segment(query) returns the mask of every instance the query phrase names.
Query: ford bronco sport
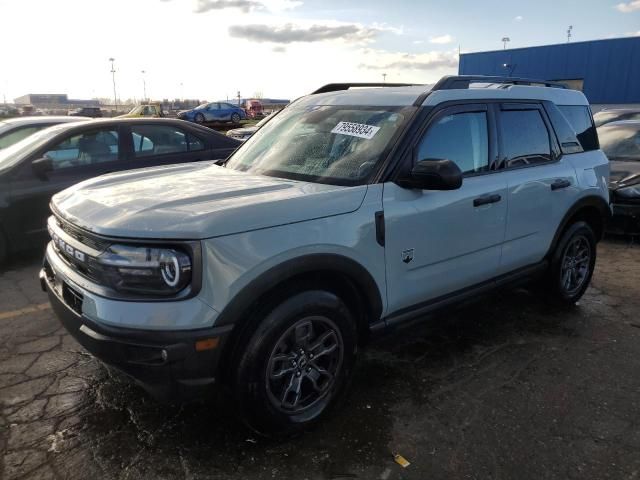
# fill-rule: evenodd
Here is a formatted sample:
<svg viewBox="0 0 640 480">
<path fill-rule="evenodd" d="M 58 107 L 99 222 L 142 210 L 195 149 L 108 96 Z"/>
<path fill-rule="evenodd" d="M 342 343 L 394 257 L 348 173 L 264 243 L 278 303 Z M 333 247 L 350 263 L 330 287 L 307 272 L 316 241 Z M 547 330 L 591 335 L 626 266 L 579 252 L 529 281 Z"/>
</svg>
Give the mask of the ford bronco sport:
<svg viewBox="0 0 640 480">
<path fill-rule="evenodd" d="M 51 236 L 40 277 L 55 312 L 72 335 L 95 356 L 130 375 L 157 397 L 183 399 L 222 384 L 231 391 L 242 418 L 257 431 L 282 433 L 298 430 L 319 419 L 345 391 L 359 347 L 371 335 L 495 287 L 505 288 L 540 275 L 553 299 L 572 305 L 586 292 L 596 262 L 596 248 L 608 213 L 608 162 L 599 145 L 588 103 L 583 94 L 555 84 L 525 79 L 447 76 L 431 87 L 416 85 L 330 84 L 292 103 L 255 134 L 221 166 L 208 163 L 169 166 L 105 175 L 76 185 L 54 196 L 48 226 Z"/>
</svg>

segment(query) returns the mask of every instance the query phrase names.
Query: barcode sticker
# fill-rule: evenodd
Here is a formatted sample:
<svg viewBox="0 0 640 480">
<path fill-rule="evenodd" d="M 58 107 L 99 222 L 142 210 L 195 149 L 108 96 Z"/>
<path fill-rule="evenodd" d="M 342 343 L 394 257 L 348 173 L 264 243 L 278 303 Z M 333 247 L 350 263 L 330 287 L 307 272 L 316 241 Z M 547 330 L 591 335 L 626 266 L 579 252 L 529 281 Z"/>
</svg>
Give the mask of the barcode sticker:
<svg viewBox="0 0 640 480">
<path fill-rule="evenodd" d="M 380 127 L 373 126 L 362 124 L 341 121 L 334 128 L 331 132 L 332 133 L 347 135 L 367 139 L 371 139 L 380 129 Z"/>
</svg>

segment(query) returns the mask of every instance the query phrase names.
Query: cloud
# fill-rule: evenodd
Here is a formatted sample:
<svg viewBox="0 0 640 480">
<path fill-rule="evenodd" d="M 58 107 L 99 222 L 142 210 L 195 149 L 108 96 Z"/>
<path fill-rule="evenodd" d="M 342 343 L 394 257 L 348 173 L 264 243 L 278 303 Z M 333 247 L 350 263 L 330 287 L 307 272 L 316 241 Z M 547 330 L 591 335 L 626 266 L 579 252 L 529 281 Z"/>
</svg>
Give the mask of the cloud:
<svg viewBox="0 0 640 480">
<path fill-rule="evenodd" d="M 286 47 L 282 46 L 276 46 L 272 48 L 272 51 L 276 53 L 285 53 L 286 51 Z"/>
<path fill-rule="evenodd" d="M 354 43 L 366 43 L 372 41 L 381 29 L 366 27 L 355 24 L 349 24 L 333 26 L 316 24 L 309 27 L 303 27 L 288 23 L 280 26 L 260 24 L 236 25 L 229 27 L 230 36 L 256 42 L 269 42 L 283 44 L 298 42 L 306 43 L 333 40 L 341 40 Z"/>
<path fill-rule="evenodd" d="M 640 29 L 639 31 L 633 32 L 629 32 L 625 33 L 625 36 L 630 37 L 640 36 Z"/>
<path fill-rule="evenodd" d="M 457 51 L 449 51 L 445 52 L 437 51 L 433 51 L 420 54 L 396 53 L 379 50 L 372 50 L 368 49 L 362 51 L 365 55 L 371 57 L 368 61 L 359 65 L 359 68 L 377 70 L 433 70 L 443 68 L 454 68 L 458 66 L 458 56 Z"/>
<path fill-rule="evenodd" d="M 520 15 L 519 15 L 514 18 L 515 21 L 519 22 L 523 21 L 524 17 Z"/>
<path fill-rule="evenodd" d="M 424 40 L 414 40 L 412 43 L 417 45 L 425 43 L 424 42 Z"/>
<path fill-rule="evenodd" d="M 264 4 L 255 0 L 197 0 L 194 12 L 199 13 L 204 13 L 213 10 L 220 10 L 232 8 L 235 8 L 247 13 L 252 10 L 264 8 Z"/>
<path fill-rule="evenodd" d="M 429 41 L 434 44 L 446 44 L 451 43 L 454 39 L 454 37 L 448 34 L 447 34 L 435 37 L 431 37 Z"/>
<path fill-rule="evenodd" d="M 640 0 L 631 0 L 631 1 L 624 3 L 620 3 L 615 6 L 615 8 L 619 11 L 623 13 L 629 13 L 638 10 L 640 10 Z"/>
</svg>

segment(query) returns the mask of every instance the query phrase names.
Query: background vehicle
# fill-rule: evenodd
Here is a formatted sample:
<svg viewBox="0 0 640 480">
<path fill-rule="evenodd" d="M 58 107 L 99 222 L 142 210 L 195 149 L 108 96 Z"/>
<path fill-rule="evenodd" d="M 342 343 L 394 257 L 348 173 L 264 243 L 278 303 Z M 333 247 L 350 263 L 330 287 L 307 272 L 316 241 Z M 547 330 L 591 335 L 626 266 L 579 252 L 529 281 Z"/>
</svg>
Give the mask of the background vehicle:
<svg viewBox="0 0 640 480">
<path fill-rule="evenodd" d="M 275 112 L 262 119 L 261 121 L 254 125 L 235 129 L 227 130 L 226 135 L 243 142 L 245 141 L 267 122 L 276 112 Z"/>
<path fill-rule="evenodd" d="M 244 109 L 248 118 L 260 118 L 264 115 L 263 110 L 263 105 L 259 100 L 255 99 L 245 100 Z"/>
<path fill-rule="evenodd" d="M 99 118 L 103 116 L 101 109 L 98 107 L 80 107 L 69 111 L 68 116 L 82 116 L 86 117 Z"/>
<path fill-rule="evenodd" d="M 168 164 L 219 159 L 224 159 L 234 151 L 239 142 L 209 129 L 178 120 L 162 119 L 112 119 L 62 124 L 40 131 L 0 152 L 0 252 L 14 251 L 38 245 L 46 237 L 46 219 L 49 213 L 49 200 L 53 194 L 83 180 L 106 173 Z"/>
<path fill-rule="evenodd" d="M 582 93 L 537 80 L 484 77 L 446 77 L 432 87 L 385 84 L 330 84 L 284 109 L 221 165 L 190 165 L 107 176 L 74 186 L 52 198 L 51 237 L 40 277 L 56 313 L 72 335 L 98 357 L 130 374 L 157 396 L 196 394 L 221 383 L 229 386 L 244 421 L 260 432 L 291 433 L 317 421 L 345 393 L 358 349 L 370 334 L 405 323 L 451 304 L 542 276 L 551 301 L 573 306 L 589 285 L 609 204 L 607 187 L 609 164 L 598 143 L 587 100 Z"/>
<path fill-rule="evenodd" d="M 613 217 L 607 225 L 609 231 L 617 233 L 640 234 L 640 120 L 628 120 L 606 123 L 598 128 L 601 148 L 610 160 L 611 180 L 609 185 L 611 202 L 613 209 Z"/>
<path fill-rule="evenodd" d="M 144 105 L 139 105 L 135 107 L 129 112 L 126 114 L 118 116 L 117 118 L 132 118 L 143 117 L 160 118 L 165 116 L 163 112 L 160 104 L 146 104 Z"/>
<path fill-rule="evenodd" d="M 605 109 L 596 113 L 593 115 L 596 128 L 597 127 L 612 122 L 623 120 L 640 120 L 640 110 L 636 109 L 613 109 L 609 110 Z"/>
<path fill-rule="evenodd" d="M 88 117 L 46 116 L 39 116 L 35 117 L 19 117 L 10 119 L 0 120 L 0 149 L 6 148 L 36 132 L 45 128 L 62 123 L 66 123 L 90 120 L 92 119 Z"/>
<path fill-rule="evenodd" d="M 225 102 L 213 102 L 203 104 L 191 110 L 182 111 L 178 113 L 178 118 L 198 123 L 213 122 L 226 122 L 237 123 L 246 118 L 246 114 L 243 109 Z"/>
</svg>

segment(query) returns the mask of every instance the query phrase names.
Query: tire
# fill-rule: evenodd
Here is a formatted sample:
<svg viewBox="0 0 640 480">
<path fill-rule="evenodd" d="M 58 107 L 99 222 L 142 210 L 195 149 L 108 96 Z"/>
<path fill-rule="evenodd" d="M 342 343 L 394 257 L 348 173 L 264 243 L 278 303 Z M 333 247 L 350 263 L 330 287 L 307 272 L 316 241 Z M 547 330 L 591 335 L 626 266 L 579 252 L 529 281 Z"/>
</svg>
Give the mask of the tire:
<svg viewBox="0 0 640 480">
<path fill-rule="evenodd" d="M 194 120 L 197 123 L 201 124 L 205 122 L 205 118 L 203 114 L 199 113 L 195 115 Z"/>
<path fill-rule="evenodd" d="M 560 238 L 552 257 L 547 280 L 547 287 L 552 298 L 556 303 L 567 306 L 574 305 L 583 295 L 587 289 L 592 277 L 596 260 L 596 237 L 591 227 L 585 221 L 578 221 L 567 228 Z"/>
<path fill-rule="evenodd" d="M 237 113 L 233 113 L 231 116 L 231 122 L 235 124 L 239 123 L 240 121 L 240 115 Z"/>
<path fill-rule="evenodd" d="M 2 232 L 0 228 L 0 266 L 2 266 L 5 262 L 7 256 L 8 250 L 8 245 Z"/>
<path fill-rule="evenodd" d="M 270 311 L 262 320 L 249 339 L 237 364 L 233 386 L 234 395 L 241 419 L 251 428 L 263 435 L 290 435 L 301 431 L 318 421 L 336 402 L 344 393 L 350 381 L 357 351 L 356 330 L 352 315 L 340 298 L 330 292 L 318 290 L 309 290 L 289 297 Z"/>
</svg>

